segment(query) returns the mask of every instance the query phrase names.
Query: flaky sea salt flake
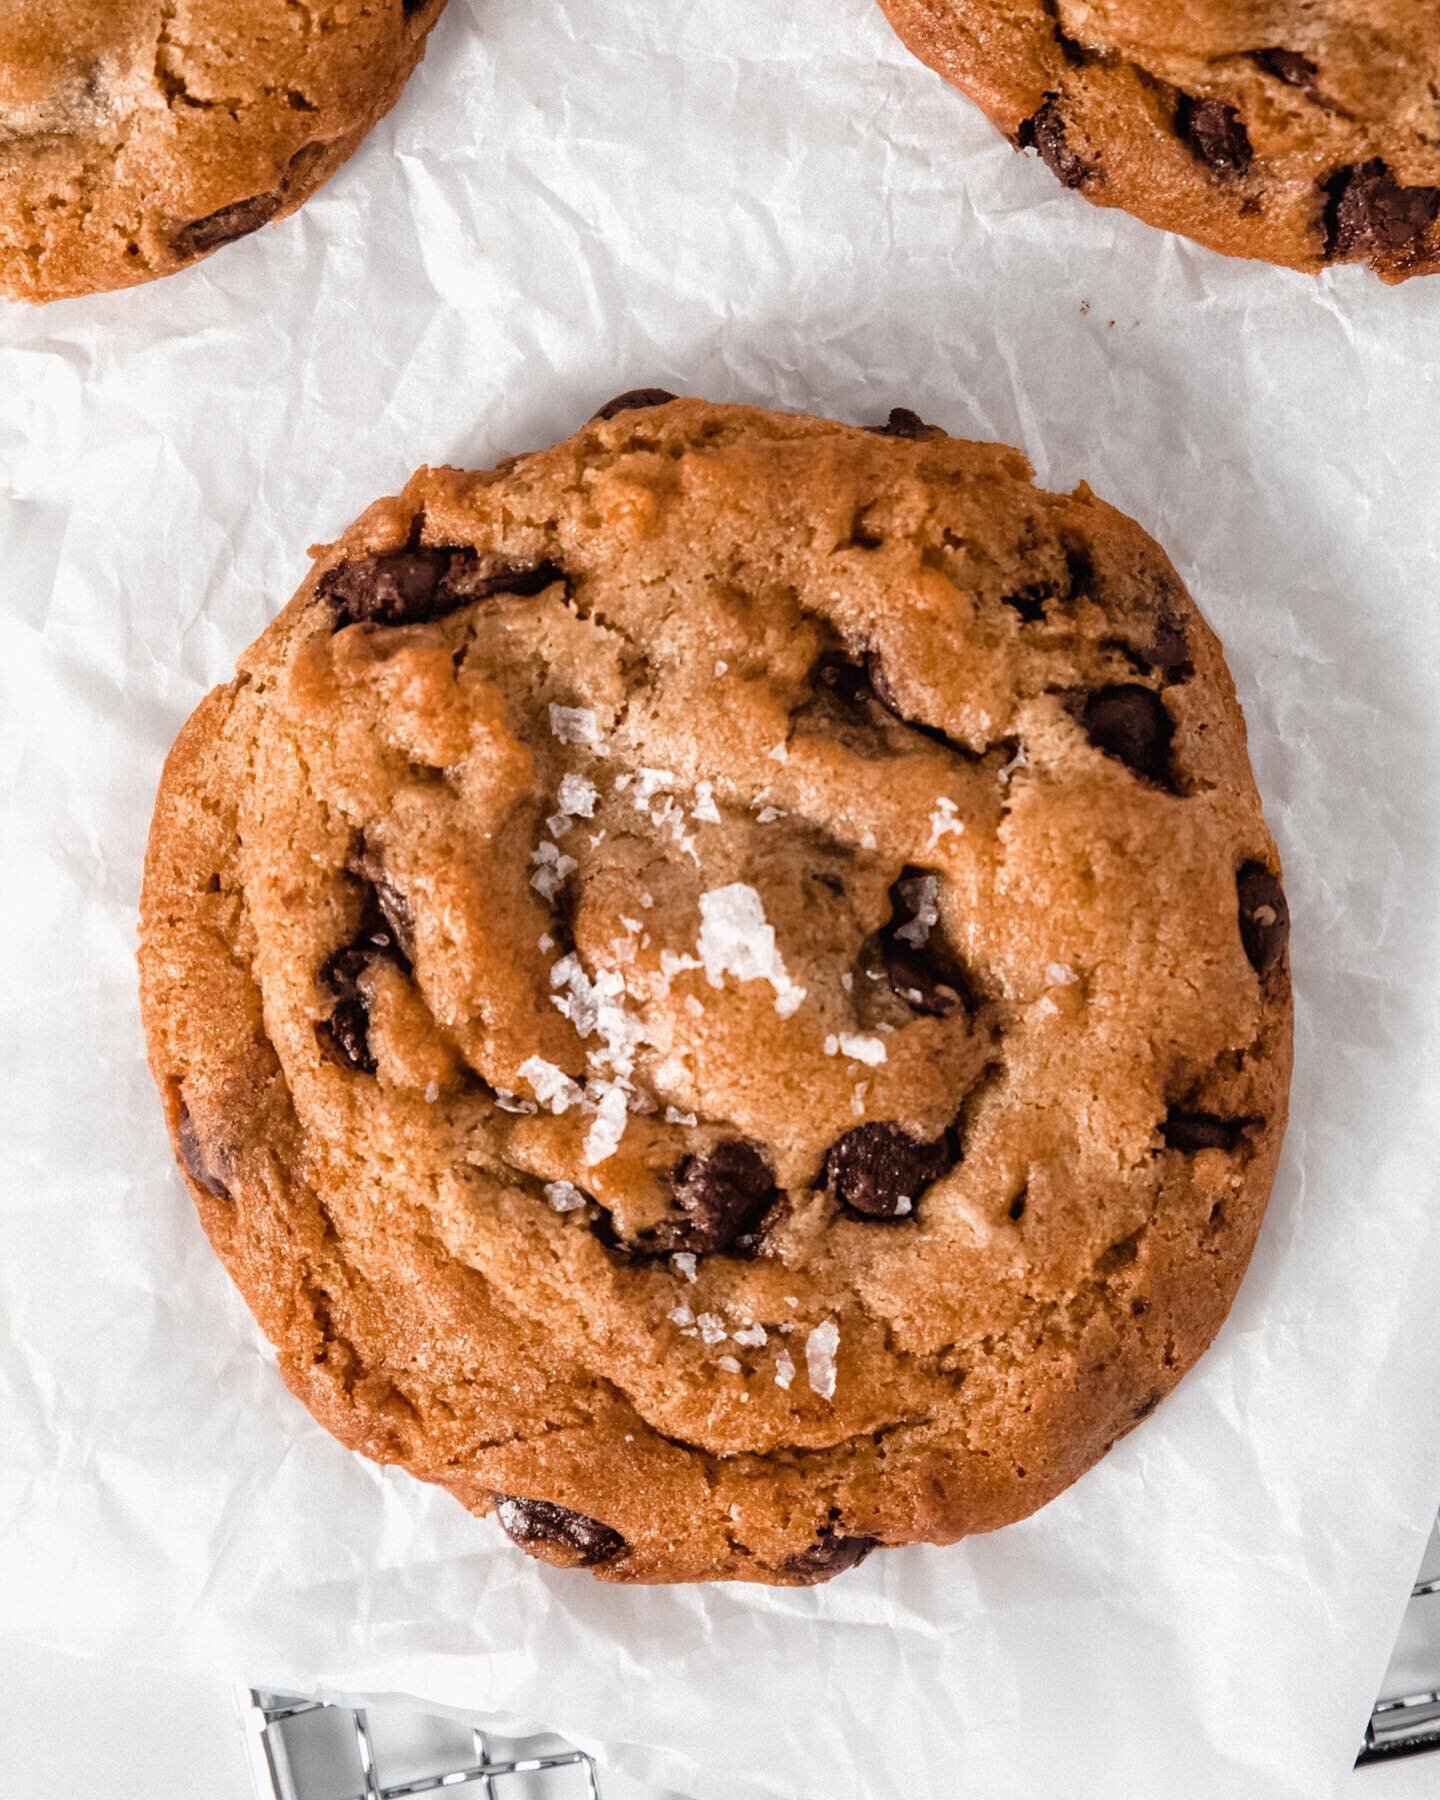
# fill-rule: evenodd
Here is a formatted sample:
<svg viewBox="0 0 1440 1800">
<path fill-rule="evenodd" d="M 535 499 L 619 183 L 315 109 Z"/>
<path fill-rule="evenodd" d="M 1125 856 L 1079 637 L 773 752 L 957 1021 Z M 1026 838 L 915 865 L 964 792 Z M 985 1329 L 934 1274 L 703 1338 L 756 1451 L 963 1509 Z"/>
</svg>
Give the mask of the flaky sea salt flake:
<svg viewBox="0 0 1440 1800">
<path fill-rule="evenodd" d="M 520 1067 L 518 1074 L 530 1084 L 539 1102 L 550 1107 L 553 1113 L 562 1114 L 582 1099 L 582 1092 L 578 1084 L 555 1065 L 537 1056 L 531 1056 Z"/>
<path fill-rule="evenodd" d="M 703 1341 L 708 1344 L 723 1342 L 728 1334 L 723 1321 L 718 1315 L 706 1312 L 698 1315 L 696 1321 Z"/>
<path fill-rule="evenodd" d="M 564 1180 L 558 1180 L 545 1184 L 544 1192 L 549 1203 L 556 1212 L 563 1214 L 578 1210 L 586 1204 L 584 1194 L 573 1184 Z"/>
<path fill-rule="evenodd" d="M 870 1066 L 878 1066 L 887 1060 L 886 1046 L 880 1037 L 858 1034 L 842 1033 L 827 1036 L 824 1041 L 825 1054 L 832 1056 L 842 1055 Z"/>
<path fill-rule="evenodd" d="M 838 1325 L 828 1319 L 812 1329 L 806 1340 L 805 1353 L 807 1372 L 810 1388 L 822 1398 L 828 1400 L 833 1398 L 836 1385 L 836 1367 L 835 1356 L 840 1336 Z"/>
<path fill-rule="evenodd" d="M 797 1370 L 794 1361 L 786 1348 L 780 1348 L 776 1357 L 774 1378 L 777 1386 L 784 1390 L 789 1390 Z"/>
<path fill-rule="evenodd" d="M 552 703 L 549 708 L 549 722 L 552 735 L 563 743 L 594 748 L 601 748 L 602 741 L 598 717 L 594 711 L 584 708 L 563 706 Z"/>
<path fill-rule="evenodd" d="M 581 773 L 569 772 L 562 777 L 557 792 L 557 803 L 560 810 L 569 815 L 586 818 L 592 817 L 600 794 L 594 782 Z"/>
<path fill-rule="evenodd" d="M 672 1255 L 670 1259 L 671 1265 L 687 1282 L 693 1284 L 697 1279 L 697 1259 L 694 1253 L 680 1252 Z"/>
<path fill-rule="evenodd" d="M 964 822 L 958 818 L 958 804 L 952 799 L 943 795 L 937 797 L 930 819 L 930 836 L 926 848 L 933 848 L 946 835 L 964 833 Z"/>
<path fill-rule="evenodd" d="M 764 1326 L 758 1323 L 754 1323 L 732 1333 L 733 1339 L 736 1343 L 748 1347 L 760 1348 L 764 1346 L 769 1338 Z"/>
</svg>

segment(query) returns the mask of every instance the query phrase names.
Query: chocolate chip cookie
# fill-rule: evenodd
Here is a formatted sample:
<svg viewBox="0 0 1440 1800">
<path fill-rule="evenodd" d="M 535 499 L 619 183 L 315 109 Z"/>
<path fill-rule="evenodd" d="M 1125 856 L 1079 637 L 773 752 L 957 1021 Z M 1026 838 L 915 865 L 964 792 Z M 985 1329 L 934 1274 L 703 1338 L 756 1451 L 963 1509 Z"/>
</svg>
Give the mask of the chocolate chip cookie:
<svg viewBox="0 0 1440 1800">
<path fill-rule="evenodd" d="M 951 1540 L 1025 1516 L 1077 1478 L 1174 1385 L 1219 1327 L 1251 1253 L 1285 1125 L 1291 1025 L 1287 908 L 1221 649 L 1157 545 L 1087 491 L 1043 493 L 1015 450 L 952 440 L 903 409 L 871 429 L 645 392 L 615 401 L 571 439 L 480 473 L 428 468 L 321 551 L 301 590 L 184 728 L 164 771 L 145 869 L 141 961 L 145 1028 L 175 1152 L 208 1233 L 276 1348 L 288 1384 L 344 1443 L 443 1486 L 537 1557 L 618 1581 L 820 1582 L 886 1545 Z"/>
<path fill-rule="evenodd" d="M 1169 0 L 880 0 L 897 31 L 917 55 L 972 96 L 1018 148 L 1035 150 L 1058 180 L 1098 205 L 1115 206 L 1221 251 L 1314 272 L 1332 263 L 1364 261 L 1390 283 L 1440 269 L 1440 18 L 1428 0 L 1201 0 L 1178 7 Z"/>
<path fill-rule="evenodd" d="M 302 6 L 283 0 L 7 0 L 0 8 L 0 292 L 31 302 L 126 286 L 176 271 L 296 208 L 345 160 L 398 97 L 446 0 L 376 0 L 363 6 Z"/>
</svg>

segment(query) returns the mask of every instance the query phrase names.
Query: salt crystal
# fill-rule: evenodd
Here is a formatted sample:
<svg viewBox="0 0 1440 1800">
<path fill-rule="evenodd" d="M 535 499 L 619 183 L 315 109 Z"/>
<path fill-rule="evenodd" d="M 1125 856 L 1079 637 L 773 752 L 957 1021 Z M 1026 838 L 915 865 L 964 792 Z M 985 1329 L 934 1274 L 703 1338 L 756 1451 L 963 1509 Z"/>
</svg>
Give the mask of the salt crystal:
<svg viewBox="0 0 1440 1800">
<path fill-rule="evenodd" d="M 866 829 L 862 834 L 860 840 L 860 848 L 867 850 L 874 850 L 878 844 L 874 831 Z"/>
<path fill-rule="evenodd" d="M 717 1358 L 717 1365 L 721 1368 L 733 1373 L 738 1374 L 742 1372 L 742 1366 L 738 1359 L 728 1354 Z"/>
<path fill-rule="evenodd" d="M 698 1017 L 703 1016 L 705 1010 L 702 1002 L 694 996 L 686 996 L 685 1003 L 686 1010 L 691 1016 Z"/>
<path fill-rule="evenodd" d="M 685 953 L 679 953 L 663 948 L 660 954 L 660 969 L 667 980 L 684 971 L 701 969 L 705 966 L 700 959 Z"/>
<path fill-rule="evenodd" d="M 829 1400 L 833 1397 L 836 1385 L 836 1369 L 835 1356 L 840 1336 L 839 1329 L 835 1322 L 827 1320 L 814 1328 L 807 1336 L 805 1354 L 808 1378 L 811 1389 L 822 1398 Z"/>
<path fill-rule="evenodd" d="M 964 833 L 964 823 L 957 818 L 958 806 L 954 800 L 946 796 L 938 796 L 935 803 L 935 808 L 930 817 L 930 835 L 927 848 L 932 848 L 946 835 Z"/>
<path fill-rule="evenodd" d="M 676 1269 L 687 1282 L 693 1284 L 697 1281 L 696 1265 L 697 1261 L 695 1253 L 682 1252 L 673 1254 L 670 1259 L 671 1266 Z"/>
<path fill-rule="evenodd" d="M 732 974 L 742 981 L 766 979 L 775 990 L 778 1003 L 795 990 L 778 952 L 774 928 L 767 922 L 761 897 L 754 888 L 738 882 L 702 893 L 700 903 L 702 923 L 697 946 L 709 983 L 722 988 L 724 974 Z"/>
<path fill-rule="evenodd" d="M 782 810 L 772 805 L 765 805 L 756 815 L 758 824 L 767 824 L 783 817 L 784 814 Z"/>
<path fill-rule="evenodd" d="M 866 1081 L 856 1082 L 852 1095 L 851 1105 L 852 1113 L 858 1117 L 863 1116 L 865 1109 L 865 1099 L 870 1083 Z"/>
<path fill-rule="evenodd" d="M 723 676 L 727 672 L 728 664 L 724 659 L 717 659 L 714 665 L 714 672 L 717 677 Z"/>
<path fill-rule="evenodd" d="M 568 877 L 579 866 L 575 859 L 561 853 L 556 844 L 546 841 L 541 843 L 531 857 L 532 864 L 538 865 L 530 884 L 548 900 L 553 900 Z"/>
<path fill-rule="evenodd" d="M 911 1196 L 902 1194 L 897 1197 L 894 1203 L 894 1216 L 903 1217 L 909 1214 L 913 1208 L 913 1201 Z"/>
<path fill-rule="evenodd" d="M 544 1193 L 555 1212 L 564 1214 L 577 1210 L 585 1205 L 585 1195 L 575 1186 L 566 1180 L 558 1180 L 545 1184 Z"/>
<path fill-rule="evenodd" d="M 504 1089 L 495 1090 L 497 1105 L 506 1113 L 532 1115 L 538 1111 L 535 1101 L 519 1097 Z"/>
<path fill-rule="evenodd" d="M 440 1092 L 438 1083 L 431 1081 L 424 1090 L 424 1099 L 429 1104 L 433 1104 L 438 1100 Z"/>
<path fill-rule="evenodd" d="M 792 1308 L 798 1307 L 798 1298 L 791 1296 L 784 1296 L 784 1304 Z"/>
<path fill-rule="evenodd" d="M 597 714 L 589 709 L 561 706 L 552 703 L 549 708 L 550 729 L 553 736 L 564 743 L 598 748 L 602 742 Z"/>
<path fill-rule="evenodd" d="M 549 933 L 543 933 L 537 941 L 537 946 L 541 952 L 548 952 L 553 946 L 554 941 L 552 937 Z"/>
<path fill-rule="evenodd" d="M 668 1316 L 677 1326 L 689 1326 L 695 1323 L 695 1316 L 692 1309 L 687 1305 L 682 1303 L 671 1310 Z"/>
<path fill-rule="evenodd" d="M 732 1333 L 735 1342 L 747 1347 L 763 1347 L 768 1340 L 768 1335 L 763 1325 L 754 1323 Z"/>
<path fill-rule="evenodd" d="M 664 1112 L 665 1121 L 670 1124 L 694 1127 L 697 1123 L 697 1115 L 692 1112 L 685 1112 L 672 1105 L 667 1105 Z"/>
<path fill-rule="evenodd" d="M 853 972 L 846 971 L 841 974 L 840 980 L 842 988 L 847 993 L 853 991 L 854 981 Z"/>
<path fill-rule="evenodd" d="M 1059 963 L 1052 963 L 1047 966 L 1046 973 L 1047 980 L 1053 985 L 1066 986 L 1076 983 L 1079 979 L 1075 970 L 1068 965 Z"/>
<path fill-rule="evenodd" d="M 562 1114 L 582 1099 L 581 1088 L 557 1066 L 537 1056 L 531 1056 L 520 1066 L 519 1075 L 529 1082 L 538 1100 L 551 1108 L 553 1113 Z"/>
<path fill-rule="evenodd" d="M 625 1131 L 628 1120 L 628 1106 L 626 1094 L 618 1084 L 606 1084 L 596 1115 L 586 1134 L 584 1142 L 584 1160 L 588 1166 L 593 1166 L 609 1158 L 617 1148 Z"/>
<path fill-rule="evenodd" d="M 777 1386 L 784 1390 L 789 1390 L 797 1368 L 787 1349 L 782 1348 L 777 1354 L 774 1379 Z"/>
<path fill-rule="evenodd" d="M 1002 787 L 1007 786 L 1017 770 L 1028 766 L 1028 759 L 1023 744 L 1017 744 L 1014 754 L 997 772 L 997 781 Z"/>
<path fill-rule="evenodd" d="M 841 1054 L 870 1066 L 878 1066 L 887 1060 L 886 1046 L 881 1038 L 859 1034 L 842 1033 L 828 1036 L 824 1040 L 825 1054 L 832 1056 Z"/>
<path fill-rule="evenodd" d="M 634 804 L 642 811 L 656 795 L 675 785 L 676 777 L 670 770 L 642 767 L 637 771 Z"/>
<path fill-rule="evenodd" d="M 597 847 L 606 840 L 607 832 L 603 829 L 596 834 L 587 834 L 591 847 Z"/>
<path fill-rule="evenodd" d="M 782 741 L 774 746 L 767 754 L 768 758 L 782 764 L 788 763 L 789 757 L 788 746 Z"/>
<path fill-rule="evenodd" d="M 557 802 L 561 811 L 572 816 L 588 818 L 592 817 L 600 794 L 594 782 L 583 774 L 571 772 L 562 776 L 557 793 Z"/>
<path fill-rule="evenodd" d="M 701 821 L 719 823 L 721 816 L 713 797 L 713 784 L 708 781 L 700 781 L 696 789 L 697 799 L 691 813 L 692 817 Z"/>
<path fill-rule="evenodd" d="M 653 896 L 647 891 L 643 891 L 639 897 L 641 907 L 647 910 L 652 908 L 654 904 Z"/>
<path fill-rule="evenodd" d="M 939 921 L 938 896 L 938 880 L 933 874 L 926 874 L 901 884 L 906 902 L 911 906 L 914 916 L 896 929 L 895 936 L 901 940 L 917 947 L 925 946 L 934 927 Z"/>
<path fill-rule="evenodd" d="M 724 1322 L 718 1315 L 706 1312 L 698 1315 L 696 1321 L 703 1341 L 710 1345 L 726 1339 L 727 1333 Z"/>
</svg>

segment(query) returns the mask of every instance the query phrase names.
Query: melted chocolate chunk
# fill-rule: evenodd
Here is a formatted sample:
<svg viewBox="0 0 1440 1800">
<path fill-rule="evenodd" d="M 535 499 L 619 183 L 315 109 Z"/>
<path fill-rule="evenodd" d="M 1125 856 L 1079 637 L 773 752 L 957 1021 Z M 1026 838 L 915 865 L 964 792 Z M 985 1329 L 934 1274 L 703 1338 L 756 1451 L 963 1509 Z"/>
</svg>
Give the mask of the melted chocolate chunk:
<svg viewBox="0 0 1440 1800">
<path fill-rule="evenodd" d="M 1151 645 L 1132 648 L 1131 652 L 1140 665 L 1158 671 L 1167 683 L 1187 680 L 1194 674 L 1194 665 L 1190 657 L 1188 641 L 1183 627 L 1171 615 L 1161 615 Z"/>
<path fill-rule="evenodd" d="M 666 1251 L 680 1250 L 708 1254 L 731 1248 L 742 1235 L 753 1231 L 779 1195 L 769 1163 L 757 1147 L 743 1139 L 722 1140 L 707 1151 L 685 1156 L 676 1166 L 672 1175 L 674 1201 L 682 1216 L 670 1223 L 664 1234 Z"/>
<path fill-rule="evenodd" d="M 1382 160 L 1376 159 L 1338 171 L 1327 183 L 1326 256 L 1335 259 L 1399 252 L 1410 248 L 1423 236 L 1440 213 L 1440 188 L 1424 186 L 1402 187 Z"/>
<path fill-rule="evenodd" d="M 1176 115 L 1176 131 L 1199 161 L 1218 174 L 1245 173 L 1253 158 L 1253 150 L 1244 124 L 1235 108 L 1215 99 L 1196 100 L 1182 95 Z"/>
<path fill-rule="evenodd" d="M 1248 1129 L 1259 1122 L 1248 1118 L 1228 1119 L 1205 1112 L 1183 1110 L 1172 1106 L 1160 1128 L 1166 1148 L 1188 1153 L 1214 1148 L 1229 1152 L 1236 1149 Z"/>
<path fill-rule="evenodd" d="M 782 1565 L 782 1571 L 804 1585 L 817 1584 L 856 1567 L 879 1545 L 879 1540 L 871 1536 L 836 1536 L 827 1526 L 814 1545 L 785 1559 Z"/>
<path fill-rule="evenodd" d="M 1317 97 L 1318 64 L 1301 53 L 1281 48 L 1272 48 L 1255 51 L 1252 58 L 1264 71 L 1285 84 L 1304 91 L 1313 98 Z"/>
<path fill-rule="evenodd" d="M 1236 876 L 1240 933 L 1247 957 L 1257 972 L 1263 976 L 1281 961 L 1288 941 L 1290 924 L 1287 900 L 1280 882 L 1262 863 L 1251 861 L 1241 866 Z"/>
<path fill-rule="evenodd" d="M 891 409 L 886 423 L 865 428 L 869 433 L 911 441 L 928 441 L 944 437 L 945 433 L 938 427 L 925 422 L 918 414 L 908 408 L 899 407 Z"/>
<path fill-rule="evenodd" d="M 196 257 L 254 232 L 274 217 L 282 205 L 283 192 L 277 190 L 256 195 L 221 208 L 209 215 L 181 226 L 172 240 L 175 252 L 183 257 Z"/>
<path fill-rule="evenodd" d="M 211 1168 L 209 1158 L 196 1130 L 190 1113 L 182 1099 L 180 1109 L 177 1130 L 179 1152 L 182 1163 L 190 1178 L 214 1197 L 224 1200 L 231 1200 L 230 1189 Z"/>
<path fill-rule="evenodd" d="M 592 422 L 610 419 L 626 411 L 646 409 L 664 405 L 677 398 L 675 394 L 659 388 L 639 388 L 621 393 L 604 404 L 592 416 Z"/>
<path fill-rule="evenodd" d="M 328 1060 L 360 1073 L 373 1075 L 378 1067 L 369 1047 L 369 1005 L 359 983 L 371 953 L 362 943 L 338 950 L 327 962 L 321 972 L 321 981 L 336 998 L 329 1018 L 315 1023 L 317 1041 Z"/>
<path fill-rule="evenodd" d="M 1093 691 L 1085 700 L 1080 719 L 1087 736 L 1098 749 L 1120 761 L 1142 778 L 1163 786 L 1168 782 L 1169 749 L 1173 728 L 1163 702 L 1152 690 L 1135 684 L 1122 684 Z"/>
<path fill-rule="evenodd" d="M 949 1132 L 929 1141 L 919 1139 L 894 1122 L 869 1122 L 847 1132 L 832 1145 L 825 1157 L 822 1180 L 850 1212 L 871 1221 L 894 1221 L 909 1216 L 924 1190 L 954 1164 L 955 1152 Z"/>
<path fill-rule="evenodd" d="M 389 878 L 383 856 L 379 851 L 362 842 L 349 865 L 351 872 L 367 883 L 372 890 L 377 908 L 385 926 L 407 962 L 414 961 L 414 914 L 408 898 Z M 366 933 L 362 922 L 362 934 L 374 938 L 373 922 L 370 933 Z"/>
<path fill-rule="evenodd" d="M 945 944 L 935 905 L 937 876 L 917 867 L 907 867 L 890 890 L 891 918 L 880 934 L 880 952 L 885 974 L 893 991 L 917 1013 L 938 1017 L 948 1016 L 963 1006 L 964 980 Z"/>
<path fill-rule="evenodd" d="M 372 623 L 389 626 L 414 623 L 438 617 L 464 603 L 449 584 L 454 567 L 474 558 L 473 550 L 421 547 L 359 558 L 335 566 L 321 578 L 317 593 L 335 609 L 337 624 Z"/>
<path fill-rule="evenodd" d="M 514 1543 L 526 1549 L 543 1544 L 556 1544 L 576 1553 L 579 1567 L 590 1567 L 610 1561 L 627 1551 L 629 1546 L 617 1531 L 588 1516 L 550 1502 L 506 1495 L 496 1494 L 494 1498 L 499 1523 Z"/>
<path fill-rule="evenodd" d="M 1067 141 L 1066 126 L 1055 96 L 1050 96 L 1032 117 L 1022 123 L 1017 134 L 1016 142 L 1020 148 L 1034 148 L 1055 177 L 1066 187 L 1074 189 L 1081 187 L 1094 171 L 1091 166 Z"/>
</svg>

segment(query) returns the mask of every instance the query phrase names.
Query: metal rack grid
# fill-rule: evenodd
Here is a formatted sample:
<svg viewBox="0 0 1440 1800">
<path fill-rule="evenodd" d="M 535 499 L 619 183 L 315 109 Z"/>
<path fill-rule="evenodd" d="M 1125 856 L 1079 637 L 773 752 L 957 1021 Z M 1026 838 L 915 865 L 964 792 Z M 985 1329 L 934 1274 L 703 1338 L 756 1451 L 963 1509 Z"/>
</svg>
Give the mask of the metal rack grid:
<svg viewBox="0 0 1440 1800">
<path fill-rule="evenodd" d="M 375 1800 L 410 1800 L 414 1797 L 468 1786 L 485 1800 L 541 1800 L 558 1791 L 541 1783 L 560 1771 L 574 1771 L 575 1778 L 566 1791 L 577 1800 L 603 1800 L 595 1764 L 586 1753 L 565 1745 L 530 1755 L 496 1755 L 492 1750 L 489 1733 L 468 1726 L 456 1730 L 469 1740 L 467 1757 L 457 1760 L 442 1759 L 424 1772 L 393 1781 L 384 1775 L 368 1707 L 303 1699 L 251 1689 L 244 1709 L 254 1751 L 252 1765 L 263 1800 Z M 296 1736 L 322 1719 L 340 1729 L 324 1744 L 303 1745 Z M 328 1789 L 322 1796 L 314 1779 L 314 1768 L 324 1758 Z"/>
<path fill-rule="evenodd" d="M 262 1800 L 401 1800 L 463 1787 L 485 1800 L 604 1800 L 596 1766 L 588 1754 L 554 1740 L 529 1740 L 503 1754 L 494 1749 L 492 1734 L 444 1721 L 454 1743 L 451 1755 L 432 1749 L 419 1772 L 387 1774 L 368 1708 L 333 1702 L 321 1702 L 252 1689 L 243 1691 L 242 1706 L 249 1725 L 257 1790 Z M 1376 1701 L 1357 1760 L 1357 1768 L 1440 1751 L 1440 1685 L 1419 1691 L 1386 1695 Z M 1422 1615 L 1406 1615 L 1432 1627 L 1440 1610 L 1440 1574 L 1425 1574 L 1412 1588 L 1411 1606 L 1428 1601 Z M 324 1721 L 328 1739 L 305 1744 L 298 1736 Z M 572 1773 L 563 1795 L 551 1779 L 562 1772 Z M 323 1786 L 314 1773 L 322 1761 L 325 1769 Z"/>
<path fill-rule="evenodd" d="M 1357 1761 L 1357 1767 L 1440 1751 L 1440 1689 L 1432 1688 L 1424 1691 L 1379 1698 L 1374 1707 Z M 1440 1574 L 1417 1582 L 1412 1590 L 1411 1603 L 1434 1598 L 1440 1591 Z"/>
</svg>

